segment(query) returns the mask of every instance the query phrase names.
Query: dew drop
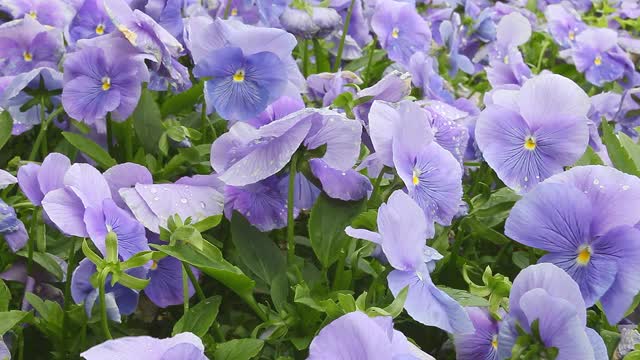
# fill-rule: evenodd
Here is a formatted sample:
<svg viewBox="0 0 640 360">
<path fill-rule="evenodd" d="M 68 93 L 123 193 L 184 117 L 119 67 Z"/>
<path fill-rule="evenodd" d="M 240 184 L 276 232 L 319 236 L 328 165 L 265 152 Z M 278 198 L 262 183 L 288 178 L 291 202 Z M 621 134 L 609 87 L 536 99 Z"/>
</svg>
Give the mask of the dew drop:
<svg viewBox="0 0 640 360">
<path fill-rule="evenodd" d="M 149 191 L 153 194 L 157 193 L 157 189 L 153 188 Z"/>
<path fill-rule="evenodd" d="M 205 203 L 201 201 L 200 203 L 200 207 L 203 209 L 207 208 L 206 207 L 206 204 Z"/>
<path fill-rule="evenodd" d="M 185 204 L 189 201 L 185 198 L 181 198 L 180 201 L 181 203 Z"/>
<path fill-rule="evenodd" d="M 593 182 L 593 184 L 598 185 L 600 183 L 599 180 L 600 179 L 594 179 Z"/>
<path fill-rule="evenodd" d="M 152 200 L 157 201 L 161 199 L 158 197 L 154 197 L 154 199 Z"/>
<path fill-rule="evenodd" d="M 629 188 L 629 186 L 627 185 L 623 185 L 622 187 L 623 191 L 627 191 Z"/>
</svg>

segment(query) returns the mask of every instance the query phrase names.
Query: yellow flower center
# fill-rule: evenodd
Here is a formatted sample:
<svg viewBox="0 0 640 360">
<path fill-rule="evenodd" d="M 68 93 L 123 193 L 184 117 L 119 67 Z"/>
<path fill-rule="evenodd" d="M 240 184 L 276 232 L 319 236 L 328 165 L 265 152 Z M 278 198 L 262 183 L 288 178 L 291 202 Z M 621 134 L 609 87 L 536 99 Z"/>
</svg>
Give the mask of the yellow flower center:
<svg viewBox="0 0 640 360">
<path fill-rule="evenodd" d="M 528 150 L 534 150 L 536 147 L 536 142 L 534 137 L 528 136 L 525 140 L 524 144 L 524 148 Z"/>
<path fill-rule="evenodd" d="M 420 183 L 419 175 L 420 177 L 420 173 L 419 171 L 414 169 L 413 172 L 412 181 L 413 185 L 418 185 L 419 181 Z"/>
<path fill-rule="evenodd" d="M 602 60 L 601 56 L 596 56 L 594 60 L 594 64 L 597 66 L 600 66 L 602 64 Z"/>
<path fill-rule="evenodd" d="M 397 39 L 399 36 L 399 29 L 396 27 L 395 26 L 392 30 L 391 36 L 395 39 Z"/>
<path fill-rule="evenodd" d="M 244 81 L 245 77 L 245 73 L 243 69 L 239 69 L 241 70 L 237 70 L 233 76 L 233 80 L 236 82 L 240 82 Z"/>
<path fill-rule="evenodd" d="M 29 51 L 25 51 L 23 54 L 23 57 L 24 61 L 29 62 L 31 62 L 33 60 L 33 56 L 32 55 Z"/>
<path fill-rule="evenodd" d="M 492 339 L 491 344 L 494 349 L 497 349 L 498 345 L 498 336 L 496 335 L 494 335 Z"/>
<path fill-rule="evenodd" d="M 583 246 L 579 248 L 578 254 L 576 258 L 576 262 L 580 265 L 585 265 L 589 263 L 591 256 L 591 247 L 587 245 L 588 246 Z"/>
<path fill-rule="evenodd" d="M 108 91 L 111 87 L 111 80 L 110 78 L 105 76 L 105 77 L 102 78 L 102 90 L 104 91 Z"/>
<path fill-rule="evenodd" d="M 96 34 L 101 35 L 103 35 L 105 30 L 105 26 L 102 24 L 100 24 L 96 26 L 95 30 Z"/>
<path fill-rule="evenodd" d="M 575 32 L 573 31 L 569 31 L 568 36 L 569 40 L 573 41 L 574 39 L 575 41 Z"/>
<path fill-rule="evenodd" d="M 136 46 L 137 34 L 129 29 L 123 25 L 118 25 L 118 29 L 132 45 Z"/>
<path fill-rule="evenodd" d="M 509 64 L 509 56 L 507 55 L 505 56 L 504 56 L 503 60 L 504 64 Z"/>
<path fill-rule="evenodd" d="M 38 18 L 37 17 L 37 12 L 34 10 L 32 10 L 28 12 L 27 15 L 34 19 Z"/>
<path fill-rule="evenodd" d="M 237 8 L 232 8 L 231 11 L 231 16 L 236 16 L 238 15 L 238 11 Z"/>
<path fill-rule="evenodd" d="M 158 263 L 154 260 L 152 260 L 152 263 L 150 269 L 152 270 L 156 270 L 158 267 Z"/>
</svg>

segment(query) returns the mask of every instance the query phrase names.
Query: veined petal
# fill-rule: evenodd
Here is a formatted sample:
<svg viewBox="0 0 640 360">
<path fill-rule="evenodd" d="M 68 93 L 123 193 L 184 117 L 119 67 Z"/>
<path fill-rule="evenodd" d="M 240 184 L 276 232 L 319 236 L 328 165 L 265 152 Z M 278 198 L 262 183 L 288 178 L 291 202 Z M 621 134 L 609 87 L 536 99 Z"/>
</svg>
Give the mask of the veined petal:
<svg viewBox="0 0 640 360">
<path fill-rule="evenodd" d="M 101 206 L 103 199 L 111 199 L 111 192 L 108 183 L 100 172 L 95 168 L 88 164 L 76 163 L 70 167 L 65 174 L 63 182 L 68 187 L 81 199 L 85 207 L 96 206 Z"/>
<path fill-rule="evenodd" d="M 42 206 L 48 217 L 62 232 L 69 236 L 88 237 L 83 217 L 85 209 L 81 199 L 69 189 L 63 188 L 48 193 L 42 201 Z"/>
<path fill-rule="evenodd" d="M 348 201 L 359 200 L 367 196 L 368 192 L 373 189 L 370 180 L 365 176 L 352 169 L 343 171 L 329 167 L 323 159 L 311 159 L 309 162 L 312 173 L 321 181 L 324 192 L 332 198 Z"/>
</svg>

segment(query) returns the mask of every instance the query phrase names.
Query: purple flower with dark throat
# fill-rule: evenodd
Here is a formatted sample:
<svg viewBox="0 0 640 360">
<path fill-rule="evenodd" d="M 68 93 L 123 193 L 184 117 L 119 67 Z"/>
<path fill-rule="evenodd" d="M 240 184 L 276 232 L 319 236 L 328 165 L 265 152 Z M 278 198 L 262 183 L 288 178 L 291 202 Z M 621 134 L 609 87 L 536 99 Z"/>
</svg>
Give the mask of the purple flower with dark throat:
<svg viewBox="0 0 640 360">
<path fill-rule="evenodd" d="M 547 20 L 547 27 L 553 38 L 558 44 L 564 48 L 568 48 L 575 44 L 576 36 L 588 27 L 582 22 L 579 15 L 577 12 L 564 4 L 554 4 L 546 7 L 545 12 L 545 17 Z"/>
<path fill-rule="evenodd" d="M 504 90 L 499 97 L 494 96 L 492 104 L 487 105 L 478 118 L 475 131 L 476 140 L 484 158 L 506 185 L 515 190 L 525 192 L 552 175 L 563 171 L 563 167 L 573 164 L 582 156 L 588 144 L 589 134 L 586 116 L 590 107 L 590 102 L 586 93 L 574 82 L 559 75 L 543 74 L 526 81 L 520 90 Z"/>
<path fill-rule="evenodd" d="M 67 113 L 73 118 L 84 121 L 90 124 L 105 118 L 112 111 L 116 120 L 124 120 L 131 115 L 136 106 L 141 93 L 142 74 L 140 74 L 140 67 L 133 58 L 117 53 L 105 52 L 102 48 L 92 47 L 86 47 L 68 56 L 64 64 L 64 84 L 62 96 L 62 103 Z"/>
<path fill-rule="evenodd" d="M 113 32 L 115 27 L 104 9 L 104 0 L 85 0 L 83 4 L 78 10 L 69 26 L 69 40 L 73 43 L 82 39 L 89 39 Z"/>
<path fill-rule="evenodd" d="M 205 97 L 209 113 L 214 109 L 222 117 L 228 120 L 247 120 L 256 116 L 282 95 L 287 83 L 287 72 L 284 64 L 275 53 L 267 52 L 261 52 L 245 56 L 241 48 L 233 47 L 229 47 L 214 50 L 206 57 L 198 62 L 194 70 L 194 76 L 201 78 L 211 78 L 205 82 Z"/>
<path fill-rule="evenodd" d="M 576 167 L 548 179 L 516 204 L 506 222 L 505 234 L 520 243 L 548 251 L 539 261 L 553 263 L 567 272 L 577 282 L 587 307 L 600 301 L 609 322 L 614 324 L 621 320 L 632 303 L 635 296 L 640 290 L 640 231 L 635 226 L 640 220 L 640 214 L 632 209 L 640 208 L 640 179 L 623 173 L 613 168 L 601 166 Z"/>
<path fill-rule="evenodd" d="M 499 322 L 491 316 L 487 308 L 469 307 L 466 310 L 474 327 L 475 332 L 471 334 L 457 335 L 454 336 L 456 352 L 456 356 L 458 360 L 498 360 L 497 350 L 498 346 L 498 338 Z"/>
</svg>

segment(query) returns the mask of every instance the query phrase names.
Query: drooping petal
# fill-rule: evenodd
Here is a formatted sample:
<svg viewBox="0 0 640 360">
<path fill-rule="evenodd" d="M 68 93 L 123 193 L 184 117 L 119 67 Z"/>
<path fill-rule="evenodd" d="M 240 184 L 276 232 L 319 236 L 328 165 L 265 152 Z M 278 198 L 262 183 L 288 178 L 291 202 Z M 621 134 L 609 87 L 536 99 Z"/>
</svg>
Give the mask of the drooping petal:
<svg viewBox="0 0 640 360">
<path fill-rule="evenodd" d="M 8 186 L 14 184 L 18 182 L 18 179 L 6 171 L 0 169 L 0 189 L 6 188 Z"/>
<path fill-rule="evenodd" d="M 19 187 L 25 195 L 34 205 L 39 206 L 44 196 L 44 195 L 40 189 L 40 186 L 37 175 L 40 170 L 41 165 L 36 164 L 32 163 L 28 163 L 20 167 L 17 174 Z"/>
<path fill-rule="evenodd" d="M 395 270 L 390 273 L 387 278 L 389 287 L 394 296 L 397 296 L 401 290 L 408 286 L 409 288 L 406 301 L 404 307 L 413 319 L 423 324 L 430 326 L 434 326 L 451 333 L 458 334 L 474 333 L 474 328 L 472 323 L 463 307 L 448 295 L 434 285 L 425 267 L 424 269 L 416 271 L 405 271 Z"/>
<path fill-rule="evenodd" d="M 331 110 L 318 110 L 316 115 L 313 119 L 313 124 L 304 143 L 307 149 L 312 150 L 326 144 L 326 151 L 321 159 L 329 166 L 338 170 L 347 170 L 352 168 L 357 160 L 360 152 L 360 142 L 362 130 L 361 124 L 347 118 L 343 115 Z"/>
<path fill-rule="evenodd" d="M 398 189 L 390 197 L 387 203 L 380 206 L 377 220 L 379 232 L 382 238 L 382 249 L 389 262 L 395 269 L 403 271 L 414 271 L 421 266 L 424 260 L 423 255 L 423 249 L 425 245 L 427 237 L 433 236 L 433 227 L 428 224 L 425 219 L 420 208 L 408 195 Z"/>
<path fill-rule="evenodd" d="M 45 194 L 56 189 L 62 188 L 64 185 L 64 178 L 66 173 L 72 165 L 68 157 L 62 154 L 53 152 L 45 157 L 37 174 L 37 177 L 41 192 Z"/>
<path fill-rule="evenodd" d="M 322 159 L 311 159 L 309 162 L 312 173 L 321 181 L 323 191 L 333 198 L 348 201 L 359 200 L 367 196 L 368 192 L 373 189 L 370 180 L 365 176 L 352 169 L 342 171 L 331 167 Z"/>
<path fill-rule="evenodd" d="M 81 199 L 70 189 L 62 188 L 48 193 L 42 200 L 42 206 L 48 217 L 62 232 L 69 236 L 88 237 L 88 235 L 83 217 L 85 209 Z"/>
</svg>

